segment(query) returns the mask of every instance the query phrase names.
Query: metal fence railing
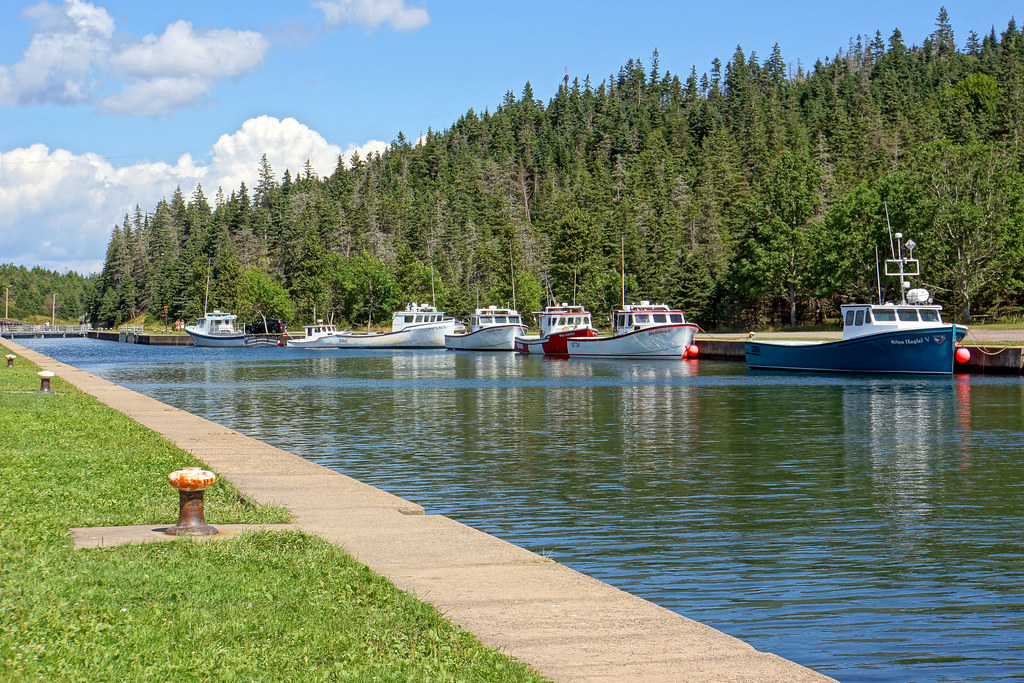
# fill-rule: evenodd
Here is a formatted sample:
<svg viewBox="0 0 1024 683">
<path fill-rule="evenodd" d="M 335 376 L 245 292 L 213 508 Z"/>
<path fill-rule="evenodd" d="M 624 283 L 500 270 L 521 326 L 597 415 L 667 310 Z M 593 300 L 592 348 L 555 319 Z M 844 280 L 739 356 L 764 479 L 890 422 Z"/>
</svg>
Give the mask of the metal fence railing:
<svg viewBox="0 0 1024 683">
<path fill-rule="evenodd" d="M 65 325 L 31 324 L 4 324 L 0 326 L 0 332 L 5 333 L 31 334 L 46 333 L 83 333 L 93 330 L 92 326 L 87 324 Z"/>
</svg>

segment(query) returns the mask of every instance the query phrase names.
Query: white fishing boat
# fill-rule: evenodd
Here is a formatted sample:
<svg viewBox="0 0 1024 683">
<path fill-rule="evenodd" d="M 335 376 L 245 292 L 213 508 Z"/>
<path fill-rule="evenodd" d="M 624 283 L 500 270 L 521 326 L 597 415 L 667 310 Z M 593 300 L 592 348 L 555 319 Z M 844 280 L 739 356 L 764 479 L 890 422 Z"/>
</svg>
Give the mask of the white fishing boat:
<svg viewBox="0 0 1024 683">
<path fill-rule="evenodd" d="M 367 332 L 363 333 L 347 331 L 338 334 L 337 338 L 338 346 L 344 348 L 445 348 L 445 334 L 453 334 L 456 328 L 457 321 L 430 305 L 411 303 L 405 310 L 392 312 L 392 331 L 383 333 Z"/>
<path fill-rule="evenodd" d="M 198 318 L 194 324 L 186 327 L 185 331 L 190 335 L 195 346 L 208 347 L 238 347 L 245 346 L 245 332 L 235 328 L 234 322 L 238 316 L 216 310 L 211 313 L 205 313 L 203 317 Z"/>
<path fill-rule="evenodd" d="M 526 335 L 528 330 L 519 313 L 513 309 L 491 306 L 481 309 L 477 309 L 471 317 L 468 331 L 464 333 L 445 334 L 445 348 L 453 350 L 502 351 L 513 351 L 516 337 Z"/>
<path fill-rule="evenodd" d="M 528 354 L 567 355 L 567 340 L 571 337 L 590 337 L 598 335 L 592 324 L 591 314 L 582 306 L 563 304 L 547 305 L 543 311 L 533 312 L 541 332 L 537 335 L 522 335 L 515 338 L 514 350 L 520 353 Z"/>
<path fill-rule="evenodd" d="M 338 331 L 334 324 L 326 324 L 321 320 L 317 320 L 314 325 L 304 325 L 304 338 L 288 338 L 286 344 L 293 347 L 322 349 L 323 348 L 338 348 L 340 345 L 338 339 L 351 333 Z"/>
<path fill-rule="evenodd" d="M 648 300 L 637 304 L 626 305 L 614 312 L 613 319 L 613 332 L 611 336 L 572 337 L 567 340 L 567 349 L 569 357 L 646 358 L 683 359 L 690 355 L 696 355 L 696 349 L 691 349 L 697 326 L 686 322 L 684 312 L 662 304 L 651 304 Z"/>
</svg>

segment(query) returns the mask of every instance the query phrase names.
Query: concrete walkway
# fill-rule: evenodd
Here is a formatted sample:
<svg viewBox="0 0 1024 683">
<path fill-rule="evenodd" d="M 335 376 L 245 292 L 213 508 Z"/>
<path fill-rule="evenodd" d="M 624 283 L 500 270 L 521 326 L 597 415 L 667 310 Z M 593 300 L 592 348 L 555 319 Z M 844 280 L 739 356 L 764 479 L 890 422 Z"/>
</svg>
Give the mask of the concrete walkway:
<svg viewBox="0 0 1024 683">
<path fill-rule="evenodd" d="M 449 620 L 476 635 L 481 641 L 533 666 L 542 674 L 558 681 L 827 681 L 834 680 L 774 655 L 757 651 L 744 642 L 582 574 L 536 554 L 439 515 L 426 515 L 420 506 L 209 421 L 114 384 L 9 341 L 0 339 L 8 348 L 160 434 L 192 454 L 254 502 L 287 506 L 292 512 L 294 526 L 338 544 L 363 563 L 404 590 L 437 607 Z M 112 543 L 113 528 L 93 532 Z"/>
</svg>

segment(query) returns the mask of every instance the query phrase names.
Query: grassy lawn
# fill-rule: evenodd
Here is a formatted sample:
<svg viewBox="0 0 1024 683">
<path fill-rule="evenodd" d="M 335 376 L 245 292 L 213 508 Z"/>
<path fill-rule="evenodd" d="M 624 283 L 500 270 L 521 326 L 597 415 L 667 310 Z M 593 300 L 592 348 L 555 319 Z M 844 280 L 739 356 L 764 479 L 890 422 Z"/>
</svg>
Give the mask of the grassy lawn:
<svg viewBox="0 0 1024 683">
<path fill-rule="evenodd" d="M 261 680 L 528 681 L 542 680 L 526 666 L 478 643 L 475 637 L 451 625 L 432 607 L 412 598 L 320 538 L 300 533 L 251 533 L 207 543 L 191 540 L 73 551 L 68 528 L 104 525 L 171 524 L 177 521 L 177 492 L 166 483 L 167 474 L 184 466 L 202 464 L 150 431 L 54 377 L 54 395 L 39 394 L 38 369 L 20 357 L 12 371 L 0 366 L 0 650 L 0 680 Z M 245 505 L 230 484 L 220 479 L 205 495 L 209 524 L 288 522 L 287 510 Z"/>
</svg>

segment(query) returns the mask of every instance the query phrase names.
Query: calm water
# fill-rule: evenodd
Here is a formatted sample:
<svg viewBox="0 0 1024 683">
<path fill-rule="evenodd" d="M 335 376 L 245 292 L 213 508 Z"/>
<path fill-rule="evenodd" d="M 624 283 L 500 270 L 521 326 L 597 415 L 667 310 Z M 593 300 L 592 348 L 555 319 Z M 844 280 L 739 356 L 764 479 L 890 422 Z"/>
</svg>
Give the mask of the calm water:
<svg viewBox="0 0 1024 683">
<path fill-rule="evenodd" d="M 1017 378 L 876 378 L 751 372 L 741 363 L 588 361 L 436 351 L 375 352 L 155 347 L 77 340 L 26 340 L 37 350 L 178 407 L 237 429 L 539 553 L 790 659 L 846 681 L 953 681 L 1024 678 L 1024 382 Z"/>
</svg>

